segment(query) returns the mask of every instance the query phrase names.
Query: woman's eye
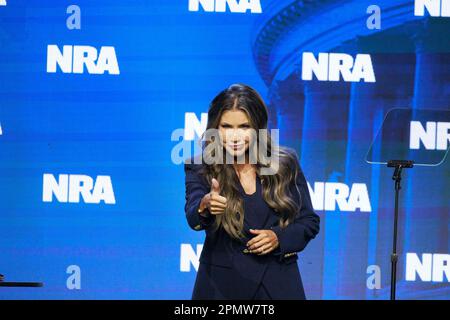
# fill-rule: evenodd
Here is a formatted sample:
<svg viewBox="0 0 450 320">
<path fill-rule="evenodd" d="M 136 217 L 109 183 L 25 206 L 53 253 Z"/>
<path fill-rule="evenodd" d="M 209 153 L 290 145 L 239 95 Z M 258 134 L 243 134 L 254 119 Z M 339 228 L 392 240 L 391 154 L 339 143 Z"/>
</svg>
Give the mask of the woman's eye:
<svg viewBox="0 0 450 320">
<path fill-rule="evenodd" d="M 240 125 L 239 128 L 247 129 L 250 128 L 250 125 Z M 225 124 L 220 126 L 223 128 L 232 128 L 232 126 L 227 124 Z"/>
</svg>

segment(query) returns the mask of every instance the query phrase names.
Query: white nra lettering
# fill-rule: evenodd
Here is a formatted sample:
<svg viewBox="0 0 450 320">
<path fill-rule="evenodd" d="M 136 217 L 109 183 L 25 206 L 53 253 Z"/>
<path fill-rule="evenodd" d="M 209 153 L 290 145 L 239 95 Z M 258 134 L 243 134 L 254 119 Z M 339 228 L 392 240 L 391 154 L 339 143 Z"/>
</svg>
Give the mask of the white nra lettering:
<svg viewBox="0 0 450 320">
<path fill-rule="evenodd" d="M 407 253 L 406 258 L 406 274 L 405 272 L 406 281 L 416 281 L 417 277 L 418 276 L 422 282 L 450 282 L 450 254 L 438 254 L 424 253 L 421 258 L 415 253 Z"/>
<path fill-rule="evenodd" d="M 114 47 L 108 46 L 101 47 L 99 54 L 95 47 L 87 46 L 78 46 L 64 45 L 62 52 L 60 50 L 57 45 L 48 45 L 47 50 L 47 73 L 56 73 L 58 68 L 64 73 L 71 73 L 82 74 L 85 70 L 90 74 L 103 74 L 106 72 L 112 75 L 116 75 L 120 74 L 119 67 Z"/>
<path fill-rule="evenodd" d="M 362 212 L 371 212 L 372 210 L 368 192 L 366 184 L 362 183 L 353 183 L 351 188 L 344 183 L 330 182 L 314 182 L 314 190 L 308 182 L 308 186 L 314 210 L 335 211 L 337 207 L 340 211 L 345 211 L 354 212 L 358 210 Z"/>
<path fill-rule="evenodd" d="M 417 16 L 425 16 L 425 11 L 432 17 L 450 17 L 450 0 L 415 0 L 414 15 Z"/>
<path fill-rule="evenodd" d="M 260 0 L 189 0 L 189 4 L 188 9 L 194 12 L 202 10 L 206 12 L 226 12 L 228 7 L 229 12 L 234 13 L 245 13 L 248 11 L 259 14 L 263 12 L 262 11 Z"/>
<path fill-rule="evenodd" d="M 43 202 L 53 202 L 53 195 L 59 203 L 80 203 L 80 195 L 84 202 L 87 203 L 97 204 L 102 201 L 106 204 L 115 204 L 116 202 L 112 185 L 111 176 L 97 176 L 95 181 L 90 177 L 86 175 L 78 175 L 60 174 L 57 180 L 53 174 L 43 174 Z"/>
<path fill-rule="evenodd" d="M 319 53 L 317 60 L 312 52 L 304 52 L 302 60 L 302 80 L 309 81 L 313 80 L 313 74 L 320 81 L 340 81 L 340 76 L 346 82 L 359 82 L 363 79 L 363 82 L 376 82 L 375 74 L 373 68 L 371 57 L 369 54 L 357 54 L 355 60 L 351 55 L 340 53 Z"/>
<path fill-rule="evenodd" d="M 190 245 L 192 244 L 183 243 L 182 245 L 181 243 L 180 254 L 180 271 L 183 272 L 190 272 L 191 270 L 191 265 L 193 266 L 195 270 L 198 270 L 199 264 L 199 259 L 203 248 L 203 244 L 197 244 L 196 246 L 196 250 Z"/>
<path fill-rule="evenodd" d="M 448 145 L 450 141 L 450 122 L 437 122 L 427 121 L 425 127 L 424 127 L 420 121 L 410 121 L 410 138 L 409 145 L 410 149 L 420 149 L 422 145 L 427 150 L 440 150 L 444 151 L 448 149 Z"/>
</svg>

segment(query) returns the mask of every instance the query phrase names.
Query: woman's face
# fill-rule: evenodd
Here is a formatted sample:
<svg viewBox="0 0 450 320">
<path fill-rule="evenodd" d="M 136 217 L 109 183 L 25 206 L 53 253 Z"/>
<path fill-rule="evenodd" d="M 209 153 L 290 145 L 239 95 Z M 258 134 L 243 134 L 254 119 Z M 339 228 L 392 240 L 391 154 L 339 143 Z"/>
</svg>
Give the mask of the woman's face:
<svg viewBox="0 0 450 320">
<path fill-rule="evenodd" d="M 223 113 L 219 123 L 219 133 L 223 144 L 228 153 L 234 156 L 240 156 L 244 154 L 248 149 L 251 142 L 251 134 L 252 128 L 250 122 L 246 113 L 240 110 L 228 110 Z"/>
</svg>

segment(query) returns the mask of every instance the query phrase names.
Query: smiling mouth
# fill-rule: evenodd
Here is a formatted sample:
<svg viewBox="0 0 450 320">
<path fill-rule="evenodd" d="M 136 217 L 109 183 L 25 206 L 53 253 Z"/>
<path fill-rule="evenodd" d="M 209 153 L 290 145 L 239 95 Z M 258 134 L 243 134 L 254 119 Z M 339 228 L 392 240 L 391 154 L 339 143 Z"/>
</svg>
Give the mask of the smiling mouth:
<svg viewBox="0 0 450 320">
<path fill-rule="evenodd" d="M 229 144 L 230 148 L 235 149 L 233 150 L 242 149 L 240 148 L 244 147 L 245 144 L 230 144 L 230 146 Z"/>
</svg>

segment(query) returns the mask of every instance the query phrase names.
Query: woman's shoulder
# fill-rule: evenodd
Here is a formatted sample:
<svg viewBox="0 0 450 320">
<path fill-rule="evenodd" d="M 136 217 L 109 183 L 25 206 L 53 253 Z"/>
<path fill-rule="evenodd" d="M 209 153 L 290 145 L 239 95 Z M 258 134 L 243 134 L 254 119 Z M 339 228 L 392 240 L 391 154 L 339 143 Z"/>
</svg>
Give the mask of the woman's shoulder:
<svg viewBox="0 0 450 320">
<path fill-rule="evenodd" d="M 287 166 L 288 170 L 292 171 L 294 175 L 296 184 L 298 185 L 302 185 L 306 187 L 307 184 L 304 172 L 303 171 L 300 164 L 300 160 L 298 154 L 295 149 L 287 147 L 283 147 L 284 151 L 285 157 L 283 157 L 285 160 L 285 165 Z"/>
<path fill-rule="evenodd" d="M 203 157 L 200 155 L 195 155 L 197 156 L 192 156 L 185 159 L 184 162 L 185 168 L 186 166 L 191 167 L 202 167 L 204 164 Z"/>
<path fill-rule="evenodd" d="M 290 169 L 293 170 L 297 169 L 297 170 L 301 171 L 298 153 L 295 149 L 287 146 L 280 146 L 279 148 L 280 156 L 282 160 L 282 163 Z"/>
<path fill-rule="evenodd" d="M 203 160 L 200 154 L 199 156 L 195 156 L 188 158 L 184 161 L 184 170 L 187 175 L 189 173 L 197 175 L 204 176 L 206 168 L 206 165 Z"/>
</svg>

